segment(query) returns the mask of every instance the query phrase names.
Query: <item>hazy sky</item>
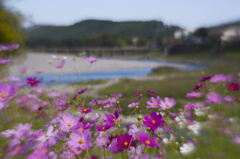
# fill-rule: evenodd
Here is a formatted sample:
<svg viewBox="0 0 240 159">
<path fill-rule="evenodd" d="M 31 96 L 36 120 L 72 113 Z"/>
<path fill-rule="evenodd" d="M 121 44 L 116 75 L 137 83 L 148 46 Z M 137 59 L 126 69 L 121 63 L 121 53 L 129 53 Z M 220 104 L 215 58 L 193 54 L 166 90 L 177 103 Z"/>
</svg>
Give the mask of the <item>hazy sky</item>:
<svg viewBox="0 0 240 159">
<path fill-rule="evenodd" d="M 70 25 L 83 20 L 90 19 L 110 20 L 117 21 L 142 20 L 161 20 L 166 24 L 178 25 L 183 28 L 192 29 L 203 26 L 209 26 L 240 20 L 240 0 L 8 0 L 9 4 L 8 5 L 21 12 L 32 20 L 36 24 Z"/>
</svg>

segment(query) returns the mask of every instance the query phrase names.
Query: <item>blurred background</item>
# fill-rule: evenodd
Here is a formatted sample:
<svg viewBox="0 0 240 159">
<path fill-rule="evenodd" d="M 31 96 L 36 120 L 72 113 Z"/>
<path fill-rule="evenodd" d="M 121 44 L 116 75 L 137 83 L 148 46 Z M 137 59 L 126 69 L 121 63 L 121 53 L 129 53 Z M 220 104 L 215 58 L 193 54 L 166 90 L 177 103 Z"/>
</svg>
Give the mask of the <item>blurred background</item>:
<svg viewBox="0 0 240 159">
<path fill-rule="evenodd" d="M 193 53 L 200 52 L 206 56 L 217 54 L 222 50 L 227 49 L 239 49 L 240 29 L 240 9 L 239 11 L 240 2 L 236 0 L 223 1 L 211 0 L 196 1 L 186 0 L 182 1 L 174 0 L 166 1 L 152 0 L 150 1 L 138 0 L 126 1 L 128 0 L 116 1 L 104 0 L 100 1 L 94 0 L 87 1 L 79 0 L 43 0 L 39 1 L 27 0 L 0 0 L 0 36 L 0 43 L 9 43 L 16 42 L 29 49 L 40 49 L 44 50 L 57 48 L 61 53 L 62 49 L 110 48 L 144 48 L 159 51 L 159 56 L 167 56 L 170 54 Z"/>
</svg>

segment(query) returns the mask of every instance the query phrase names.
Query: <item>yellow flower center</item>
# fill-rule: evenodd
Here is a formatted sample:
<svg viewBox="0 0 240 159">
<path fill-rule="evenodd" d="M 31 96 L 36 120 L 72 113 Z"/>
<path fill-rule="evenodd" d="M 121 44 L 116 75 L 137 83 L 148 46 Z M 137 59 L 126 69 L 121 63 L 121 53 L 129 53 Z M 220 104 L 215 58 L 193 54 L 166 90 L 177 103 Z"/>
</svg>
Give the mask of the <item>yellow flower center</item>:
<svg viewBox="0 0 240 159">
<path fill-rule="evenodd" d="M 82 110 L 85 112 L 88 110 L 86 109 Z"/>
<path fill-rule="evenodd" d="M 4 93 L 3 92 L 0 96 L 3 98 L 6 98 L 8 96 Z"/>
<path fill-rule="evenodd" d="M 74 152 L 73 150 L 74 154 L 75 154 L 79 153 L 78 152 L 76 149 Z"/>
<path fill-rule="evenodd" d="M 167 104 L 166 103 L 166 107 L 169 107 L 171 105 Z"/>
<path fill-rule="evenodd" d="M 48 151 L 44 149 L 43 151 L 42 149 L 42 153 L 46 153 Z"/>
<path fill-rule="evenodd" d="M 80 144 L 83 144 L 84 142 L 81 138 L 79 141 Z"/>
<path fill-rule="evenodd" d="M 82 127 L 78 128 L 82 131 L 84 130 Z"/>
<path fill-rule="evenodd" d="M 19 147 L 18 147 L 14 150 L 19 151 L 22 149 Z"/>
<path fill-rule="evenodd" d="M 145 141 L 146 144 L 150 144 L 150 141 L 148 140 Z"/>
<path fill-rule="evenodd" d="M 113 122 L 116 122 L 116 119 L 112 119 Z"/>
<path fill-rule="evenodd" d="M 155 103 L 152 105 L 157 106 L 157 104 Z"/>
<path fill-rule="evenodd" d="M 49 137 L 49 135 L 47 134 L 45 134 L 45 137 Z"/>
<path fill-rule="evenodd" d="M 124 145 L 127 146 L 128 144 L 128 142 L 124 142 Z"/>
<path fill-rule="evenodd" d="M 154 124 L 157 122 L 154 120 L 152 120 L 151 123 Z"/>
<path fill-rule="evenodd" d="M 70 123 L 68 123 L 67 126 L 72 126 L 72 124 Z"/>
<path fill-rule="evenodd" d="M 102 127 L 102 130 L 105 130 L 105 127 Z"/>
</svg>

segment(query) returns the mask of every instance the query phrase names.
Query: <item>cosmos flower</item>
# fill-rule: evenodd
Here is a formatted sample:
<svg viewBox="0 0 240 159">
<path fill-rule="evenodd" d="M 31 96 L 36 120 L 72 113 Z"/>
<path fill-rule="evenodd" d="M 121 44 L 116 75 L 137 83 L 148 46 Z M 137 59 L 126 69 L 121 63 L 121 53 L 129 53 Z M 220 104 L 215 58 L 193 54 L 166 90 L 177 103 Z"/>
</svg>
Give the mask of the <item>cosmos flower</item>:
<svg viewBox="0 0 240 159">
<path fill-rule="evenodd" d="M 193 151 L 195 148 L 195 143 L 191 141 L 189 141 L 185 143 L 180 147 L 180 152 L 185 155 L 189 154 L 189 153 L 193 152 Z"/>
<path fill-rule="evenodd" d="M 161 100 L 159 106 L 161 107 L 159 108 L 163 110 L 172 108 L 174 105 L 175 107 L 176 101 L 172 98 L 165 97 L 164 100 Z"/>
<path fill-rule="evenodd" d="M 198 98 L 202 96 L 204 94 L 201 92 L 190 92 L 192 93 L 187 93 L 186 97 L 189 98 Z"/>
<path fill-rule="evenodd" d="M 61 61 L 54 66 L 57 68 L 61 68 L 65 65 L 65 61 L 63 60 Z"/>
<path fill-rule="evenodd" d="M 157 98 L 151 97 L 150 100 L 151 98 L 151 102 L 149 101 L 147 101 L 147 106 L 148 104 L 147 108 L 159 108 L 159 105 L 161 100 L 159 96 L 155 97 Z"/>
<path fill-rule="evenodd" d="M 207 96 L 207 101 L 205 102 L 210 103 L 219 103 L 223 102 L 223 99 L 221 95 L 214 92 L 210 92 L 212 93 L 208 93 Z"/>
<path fill-rule="evenodd" d="M 83 89 L 79 91 L 78 90 L 78 94 L 82 94 L 86 92 L 87 90 L 87 88 Z"/>
<path fill-rule="evenodd" d="M 193 89 L 193 90 L 197 90 L 202 87 L 203 87 L 203 84 L 201 83 L 197 84 Z"/>
<path fill-rule="evenodd" d="M 97 58 L 95 57 L 88 57 L 87 59 L 92 65 L 92 63 L 97 61 Z"/>
<path fill-rule="evenodd" d="M 151 116 L 145 115 L 144 118 L 143 122 L 145 126 L 146 124 L 146 127 L 152 128 L 150 129 L 154 132 L 160 125 L 161 127 L 164 125 L 165 121 L 163 120 L 162 119 L 162 115 L 160 114 L 155 113 L 157 112 L 153 112 L 149 115 Z"/>
<path fill-rule="evenodd" d="M 148 134 L 140 133 L 138 140 L 145 145 L 149 147 L 159 147 L 160 145 L 160 144 L 156 142 L 158 142 L 158 138 L 157 137 L 150 139 L 149 135 Z"/>
<path fill-rule="evenodd" d="M 128 105 L 129 108 L 134 108 L 138 106 L 140 104 L 138 102 L 134 102 Z"/>
<path fill-rule="evenodd" d="M 122 149 L 123 150 L 128 148 L 132 146 L 135 146 L 136 144 L 136 142 L 131 135 L 127 134 L 123 134 L 125 135 L 121 135 L 117 137 L 117 145 L 116 145 L 118 149 Z"/>
<path fill-rule="evenodd" d="M 9 59 L 0 59 L 0 64 L 7 64 L 11 62 L 11 60 Z"/>
<path fill-rule="evenodd" d="M 74 148 L 79 148 L 83 150 L 85 149 L 89 149 L 92 145 L 91 143 L 91 139 L 92 139 L 90 131 L 85 131 L 83 132 L 79 130 L 77 130 L 73 132 L 70 136 L 70 140 L 68 142 L 69 146 L 72 146 Z"/>
<path fill-rule="evenodd" d="M 238 91 L 239 89 L 239 85 L 236 83 L 230 82 L 232 83 L 227 83 L 226 85 L 228 89 L 228 90 L 233 91 Z"/>
<path fill-rule="evenodd" d="M 194 131 L 192 132 L 196 135 L 199 135 L 199 131 L 201 127 L 200 123 L 198 122 L 194 122 L 193 124 L 189 125 L 188 124 L 188 129 Z"/>
<path fill-rule="evenodd" d="M 30 77 L 28 78 L 27 79 L 27 84 L 28 84 L 32 87 L 36 86 L 41 82 L 35 78 L 37 77 L 32 77 L 34 78 Z"/>
<path fill-rule="evenodd" d="M 13 85 L 2 82 L 0 82 L 0 103 L 6 103 L 8 100 L 9 99 L 16 95 L 17 91 L 15 86 Z"/>
<path fill-rule="evenodd" d="M 69 114 L 64 114 L 60 120 L 59 119 L 60 125 L 60 129 L 64 131 L 67 131 L 72 130 L 77 128 L 77 123 L 78 125 L 79 118 L 75 118 L 73 115 Z"/>
<path fill-rule="evenodd" d="M 21 80 L 17 77 L 13 76 L 9 76 L 8 78 L 7 76 L 7 80 L 10 82 L 19 82 Z"/>
<path fill-rule="evenodd" d="M 158 93 L 153 91 L 147 90 L 145 91 L 148 93 L 154 95 L 158 95 Z"/>
<path fill-rule="evenodd" d="M 210 80 L 210 82 L 215 83 L 221 82 L 225 82 L 232 79 L 233 76 L 231 75 L 219 74 L 217 74 L 213 76 Z"/>
<path fill-rule="evenodd" d="M 200 82 L 204 82 L 211 79 L 211 78 L 210 74 L 209 76 L 202 77 L 200 80 Z"/>
<path fill-rule="evenodd" d="M 48 140 L 52 143 L 56 142 L 55 141 L 56 136 L 58 132 L 58 130 L 55 130 L 54 132 L 54 127 L 53 126 L 49 126 L 46 133 L 41 133 L 43 134 L 39 136 L 36 140 L 43 143 L 47 141 Z"/>
<path fill-rule="evenodd" d="M 135 148 L 136 147 L 130 147 L 130 150 L 128 152 L 128 156 L 133 159 L 139 159 L 139 158 L 141 155 L 144 149 L 141 145 L 139 145 Z"/>
<path fill-rule="evenodd" d="M 79 107 L 77 108 L 79 109 L 81 113 L 86 114 L 91 113 L 92 112 L 92 108 L 86 109 Z"/>
<path fill-rule="evenodd" d="M 111 94 L 112 97 L 122 97 L 122 94 L 120 93 L 114 93 L 116 94 Z"/>
</svg>

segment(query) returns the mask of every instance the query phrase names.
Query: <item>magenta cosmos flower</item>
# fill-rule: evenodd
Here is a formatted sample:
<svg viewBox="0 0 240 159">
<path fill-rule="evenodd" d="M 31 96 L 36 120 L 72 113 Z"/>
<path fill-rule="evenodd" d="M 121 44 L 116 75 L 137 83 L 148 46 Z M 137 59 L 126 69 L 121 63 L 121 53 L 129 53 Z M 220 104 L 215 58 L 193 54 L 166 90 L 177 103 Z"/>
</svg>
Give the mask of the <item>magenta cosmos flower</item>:
<svg viewBox="0 0 240 159">
<path fill-rule="evenodd" d="M 27 84 L 28 84 L 32 87 L 36 86 L 41 82 L 35 78 L 37 77 L 31 78 L 33 77 L 29 77 L 28 79 L 27 77 Z"/>
<path fill-rule="evenodd" d="M 91 113 L 92 112 L 92 108 L 86 109 L 79 107 L 77 108 L 79 109 L 81 113 L 86 114 Z"/>
<path fill-rule="evenodd" d="M 97 61 L 97 58 L 95 57 L 88 57 L 87 59 L 92 65 L 92 63 Z"/>
<path fill-rule="evenodd" d="M 79 130 L 77 130 L 71 134 L 70 139 L 68 142 L 69 146 L 72 146 L 74 148 L 79 148 L 83 150 L 88 149 L 92 146 L 91 142 L 92 136 L 91 138 L 91 133 L 88 131 L 87 130 L 83 132 Z"/>
<path fill-rule="evenodd" d="M 160 126 L 162 127 L 164 125 L 165 121 L 163 120 L 162 119 L 162 115 L 160 114 L 155 113 L 157 112 L 153 112 L 149 115 L 151 116 L 145 115 L 144 118 L 145 120 L 143 121 L 144 125 L 147 125 L 145 126 L 151 128 L 152 131 L 154 131 Z"/>
<path fill-rule="evenodd" d="M 231 91 L 235 91 L 239 90 L 239 85 L 236 83 L 230 82 L 232 83 L 228 83 L 225 85 L 229 88 L 227 89 Z"/>
<path fill-rule="evenodd" d="M 11 98 L 16 95 L 16 87 L 13 85 L 8 84 L 3 82 L 0 82 L 0 103 L 6 103 L 9 98 Z"/>
<path fill-rule="evenodd" d="M 176 101 L 172 98 L 165 97 L 164 100 L 161 100 L 159 105 L 160 107 L 160 109 L 165 110 L 165 109 L 169 109 L 176 105 Z"/>
<path fill-rule="evenodd" d="M 60 129 L 64 131 L 68 131 L 72 130 L 71 131 L 77 128 L 77 123 L 78 125 L 79 118 L 75 118 L 73 115 L 69 114 L 64 114 L 60 120 L 59 119 L 60 125 Z"/>
<path fill-rule="evenodd" d="M 140 133 L 138 140 L 145 145 L 149 147 L 159 147 L 160 145 L 160 144 L 156 142 L 158 142 L 158 138 L 156 138 L 150 139 L 149 135 L 148 134 Z"/>
<path fill-rule="evenodd" d="M 203 84 L 201 83 L 197 84 L 193 89 L 193 90 L 197 90 L 201 88 L 202 86 L 203 88 Z"/>
<path fill-rule="evenodd" d="M 204 82 L 211 79 L 211 78 L 210 74 L 209 76 L 202 77 L 200 80 L 200 82 Z"/>
<path fill-rule="evenodd" d="M 117 139 L 117 144 L 116 146 L 120 149 L 126 149 L 132 146 L 135 146 L 136 144 L 136 142 L 131 135 L 127 134 L 123 134 L 125 135 L 118 136 Z"/>
<path fill-rule="evenodd" d="M 201 92 L 190 92 L 192 93 L 187 93 L 186 97 L 189 98 L 198 98 L 202 96 L 204 94 Z"/>
</svg>

